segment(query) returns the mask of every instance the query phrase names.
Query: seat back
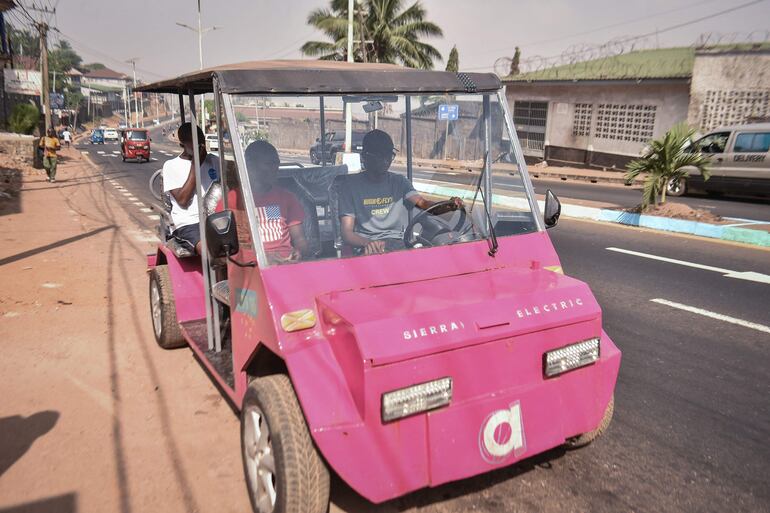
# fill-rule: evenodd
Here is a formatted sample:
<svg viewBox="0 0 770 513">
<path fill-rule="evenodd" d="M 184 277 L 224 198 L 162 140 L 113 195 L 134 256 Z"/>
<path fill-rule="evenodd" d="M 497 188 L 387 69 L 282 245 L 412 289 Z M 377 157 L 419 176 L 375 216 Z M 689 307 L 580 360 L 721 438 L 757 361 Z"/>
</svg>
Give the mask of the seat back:
<svg viewBox="0 0 770 513">
<path fill-rule="evenodd" d="M 303 231 L 312 255 L 321 252 L 321 242 L 317 210 L 314 202 L 312 198 L 303 187 L 301 187 L 293 177 L 279 177 L 278 184 L 285 189 L 293 193 L 297 198 L 302 206 L 304 213 L 304 219 L 302 225 Z"/>
<path fill-rule="evenodd" d="M 343 247 L 344 245 L 341 234 L 341 225 L 339 215 L 339 200 L 341 188 L 348 175 L 338 175 L 333 180 L 329 188 L 328 194 L 329 198 L 329 204 L 330 220 L 332 228 L 334 246 L 339 252 Z"/>
</svg>

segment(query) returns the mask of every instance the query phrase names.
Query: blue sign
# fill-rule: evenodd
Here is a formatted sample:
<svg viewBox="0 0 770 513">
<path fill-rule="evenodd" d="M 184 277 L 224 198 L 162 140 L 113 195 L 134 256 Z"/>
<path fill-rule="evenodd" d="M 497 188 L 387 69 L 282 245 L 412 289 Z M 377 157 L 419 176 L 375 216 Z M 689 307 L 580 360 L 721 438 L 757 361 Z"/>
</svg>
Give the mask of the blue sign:
<svg viewBox="0 0 770 513">
<path fill-rule="evenodd" d="M 459 105 L 453 104 L 439 104 L 438 109 L 438 121 L 456 121 L 459 117 Z"/>
</svg>

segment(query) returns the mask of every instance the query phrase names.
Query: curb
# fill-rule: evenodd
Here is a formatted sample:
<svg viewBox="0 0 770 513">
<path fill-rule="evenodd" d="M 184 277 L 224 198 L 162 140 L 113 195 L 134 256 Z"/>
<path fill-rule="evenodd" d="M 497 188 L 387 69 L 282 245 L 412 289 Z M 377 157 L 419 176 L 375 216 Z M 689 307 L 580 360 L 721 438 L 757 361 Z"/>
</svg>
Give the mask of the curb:
<svg viewBox="0 0 770 513">
<path fill-rule="evenodd" d="M 700 222 L 625 212 L 622 211 L 562 203 L 561 208 L 561 214 L 566 217 L 618 224 L 691 235 L 770 248 L 770 232 L 763 230 L 748 229 L 726 225 L 717 225 Z M 467 199 L 468 190 L 442 186 L 415 180 L 415 187 L 418 191 L 430 194 L 446 196 L 456 196 Z M 493 202 L 507 208 L 529 209 L 528 202 L 523 198 L 498 197 Z M 544 208 L 544 200 L 537 200 L 541 212 Z"/>
</svg>

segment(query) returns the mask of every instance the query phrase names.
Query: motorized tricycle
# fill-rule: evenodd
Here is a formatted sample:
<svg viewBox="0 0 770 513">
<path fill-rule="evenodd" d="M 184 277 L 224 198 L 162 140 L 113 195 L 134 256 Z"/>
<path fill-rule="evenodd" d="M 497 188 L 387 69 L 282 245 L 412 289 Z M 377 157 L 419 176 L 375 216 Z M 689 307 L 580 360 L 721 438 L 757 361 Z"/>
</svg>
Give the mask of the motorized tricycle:
<svg viewBox="0 0 770 513">
<path fill-rule="evenodd" d="M 163 349 L 188 345 L 220 389 L 240 412 L 243 465 L 248 493 L 255 511 L 326 512 L 331 470 L 365 498 L 378 503 L 418 490 L 492 471 L 558 446 L 580 447 L 596 439 L 610 424 L 621 354 L 602 328 L 602 310 L 587 285 L 565 274 L 546 230 L 558 222 L 559 200 L 549 191 L 541 208 L 535 196 L 501 83 L 494 74 L 423 71 L 382 64 L 354 64 L 320 61 L 272 61 L 243 63 L 203 70 L 140 87 L 139 91 L 178 94 L 183 119 L 195 119 L 196 95 L 214 95 L 222 182 L 197 193 L 203 254 L 179 257 L 169 218 L 161 225 L 162 242 L 148 258 L 150 307 L 155 338 Z M 347 130 L 386 132 L 394 147 L 384 163 L 406 193 L 382 194 L 364 172 L 350 173 L 346 165 L 313 165 L 303 156 L 314 140 L 327 141 L 326 132 Z M 307 245 L 302 253 L 274 255 L 274 242 L 284 227 L 283 205 L 261 202 L 262 167 L 251 148 L 267 139 L 280 155 L 277 184 L 302 207 L 301 230 Z M 367 221 L 403 213 L 403 224 L 392 245 L 372 254 L 354 246 L 342 231 L 352 197 L 368 214 Z M 287 108 L 264 128 L 249 118 L 256 105 L 303 105 L 300 115 Z M 196 153 L 193 168 L 201 185 L 200 158 Z M 447 159 L 437 166 L 437 154 Z"/>
<path fill-rule="evenodd" d="M 123 161 L 130 160 L 135 160 L 139 162 L 145 161 L 146 162 L 150 160 L 151 149 L 150 145 L 151 141 L 148 130 L 143 128 L 127 128 L 120 131 L 121 156 Z"/>
</svg>

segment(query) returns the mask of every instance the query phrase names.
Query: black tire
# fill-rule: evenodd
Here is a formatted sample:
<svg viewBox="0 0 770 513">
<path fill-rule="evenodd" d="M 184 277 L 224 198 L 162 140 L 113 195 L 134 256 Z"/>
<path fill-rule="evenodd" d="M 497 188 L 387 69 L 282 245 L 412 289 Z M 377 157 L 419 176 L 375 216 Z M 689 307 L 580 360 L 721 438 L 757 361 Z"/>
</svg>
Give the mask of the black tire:
<svg viewBox="0 0 770 513">
<path fill-rule="evenodd" d="M 568 449 L 576 449 L 584 447 L 592 442 L 603 434 L 608 428 L 612 420 L 614 409 L 614 395 L 613 395 L 605 410 L 604 415 L 598 427 L 594 430 L 577 436 L 567 440 L 565 444 Z"/>
<path fill-rule="evenodd" d="M 166 265 L 158 265 L 150 271 L 149 292 L 151 317 L 153 324 L 153 329 L 158 345 L 165 349 L 172 349 L 182 347 L 187 344 L 177 320 L 173 290 Z M 159 297 L 154 298 L 155 289 Z"/>
<path fill-rule="evenodd" d="M 325 513 L 329 506 L 329 472 L 314 445 L 307 428 L 304 417 L 288 376 L 279 374 L 256 379 L 251 382 L 244 397 L 241 415 L 241 443 L 244 472 L 248 493 L 254 512 L 295 513 Z M 271 504 L 269 492 L 260 504 L 258 490 L 254 490 L 259 475 L 271 483 L 275 493 L 275 503 Z M 272 454 L 272 473 L 269 461 L 262 466 L 255 462 L 261 453 L 261 458 Z M 258 443 L 262 440 L 256 432 L 262 433 L 266 422 L 265 444 Z M 247 451 L 253 452 L 256 456 L 248 456 Z"/>
<path fill-rule="evenodd" d="M 666 194 L 669 196 L 680 197 L 686 194 L 687 190 L 687 182 L 685 177 L 683 177 L 678 180 L 669 180 L 666 185 Z"/>
<path fill-rule="evenodd" d="M 311 150 L 310 153 L 310 159 L 312 164 L 316 165 L 320 164 L 320 158 L 319 160 L 315 151 Z"/>
</svg>

